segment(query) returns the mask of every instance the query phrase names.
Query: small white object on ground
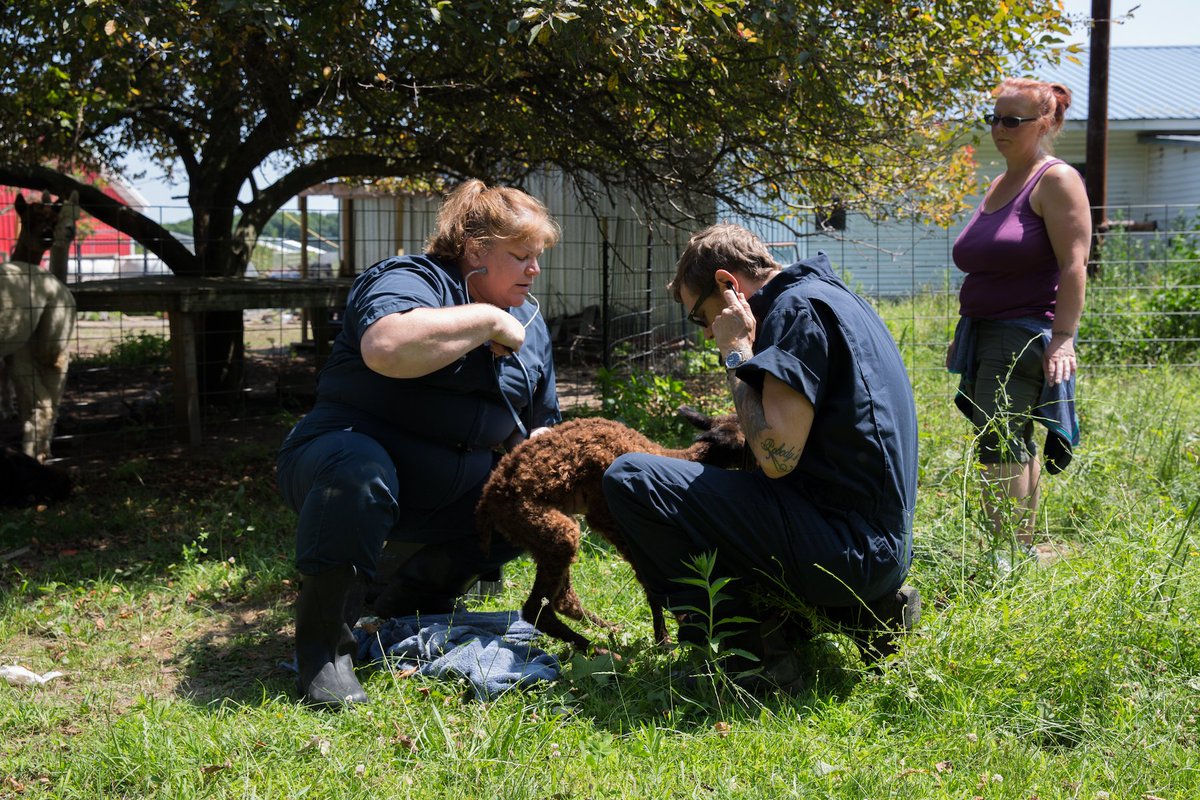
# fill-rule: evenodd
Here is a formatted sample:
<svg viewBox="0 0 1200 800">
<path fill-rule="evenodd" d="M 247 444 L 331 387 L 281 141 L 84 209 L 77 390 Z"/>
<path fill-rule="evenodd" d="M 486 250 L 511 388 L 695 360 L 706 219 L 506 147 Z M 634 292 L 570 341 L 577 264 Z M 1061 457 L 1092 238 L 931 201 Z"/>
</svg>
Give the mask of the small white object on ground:
<svg viewBox="0 0 1200 800">
<path fill-rule="evenodd" d="M 15 665 L 0 666 L 0 677 L 12 685 L 43 685 L 57 677 L 62 677 L 64 673 L 56 671 L 51 671 L 41 675 L 31 671 L 24 667 Z"/>
</svg>

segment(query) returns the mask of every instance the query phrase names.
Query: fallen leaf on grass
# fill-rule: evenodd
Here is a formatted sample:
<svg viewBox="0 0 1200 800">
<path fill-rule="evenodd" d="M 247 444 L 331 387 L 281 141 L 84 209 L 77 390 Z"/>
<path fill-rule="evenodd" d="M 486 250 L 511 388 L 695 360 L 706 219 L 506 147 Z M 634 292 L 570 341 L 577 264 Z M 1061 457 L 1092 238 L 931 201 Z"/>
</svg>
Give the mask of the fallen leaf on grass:
<svg viewBox="0 0 1200 800">
<path fill-rule="evenodd" d="M 301 749 L 301 751 L 316 749 L 321 756 L 328 756 L 332 746 L 330 741 L 314 734 L 310 739 Z"/>
<path fill-rule="evenodd" d="M 215 765 L 206 765 L 201 767 L 200 771 L 202 775 L 207 775 L 214 774 L 232 767 L 232 763 L 227 759 L 223 764 Z"/>
<path fill-rule="evenodd" d="M 411 753 L 415 754 L 418 750 L 416 743 L 411 737 L 401 731 L 399 724 L 394 722 L 394 727 L 396 731 L 396 735 L 390 740 L 395 744 L 397 744 L 406 749 Z"/>
</svg>

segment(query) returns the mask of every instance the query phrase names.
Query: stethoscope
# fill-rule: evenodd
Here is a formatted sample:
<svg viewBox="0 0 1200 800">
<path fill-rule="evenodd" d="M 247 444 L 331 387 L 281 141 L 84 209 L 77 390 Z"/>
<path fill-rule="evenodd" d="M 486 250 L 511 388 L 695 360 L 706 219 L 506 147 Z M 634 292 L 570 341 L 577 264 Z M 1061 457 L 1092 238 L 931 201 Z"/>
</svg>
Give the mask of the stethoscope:
<svg viewBox="0 0 1200 800">
<path fill-rule="evenodd" d="M 533 397 L 533 382 L 528 369 L 516 351 L 507 356 L 495 356 L 493 360 L 494 374 L 496 385 L 501 397 L 510 413 L 522 438 L 528 438 L 528 431 L 532 429 Z M 506 358 L 514 358 L 520 368 L 524 379 L 527 401 L 527 410 L 530 416 L 528 426 L 524 421 L 507 396 L 501 383 L 500 374 L 500 361 Z M 480 273 L 487 274 L 487 266 L 472 270 L 465 274 L 463 285 L 468 302 L 472 302 L 469 287 L 469 278 Z M 535 306 L 534 313 L 522 324 L 526 330 L 540 314 L 540 303 L 531 293 L 526 297 L 533 302 Z"/>
</svg>

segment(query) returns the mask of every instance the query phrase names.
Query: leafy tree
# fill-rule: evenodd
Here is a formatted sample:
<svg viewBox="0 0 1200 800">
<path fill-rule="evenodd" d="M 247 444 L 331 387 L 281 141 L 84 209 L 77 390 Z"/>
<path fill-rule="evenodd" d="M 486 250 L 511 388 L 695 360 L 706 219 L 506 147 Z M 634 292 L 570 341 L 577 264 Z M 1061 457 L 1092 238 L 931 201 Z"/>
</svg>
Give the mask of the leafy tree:
<svg viewBox="0 0 1200 800">
<path fill-rule="evenodd" d="M 325 0 L 319 3 L 272 0 L 23 0 L 0 9 L 0 183 L 65 193 L 78 188 L 83 209 L 137 239 L 181 276 L 242 274 L 259 233 L 278 209 L 305 187 L 334 178 L 395 178 L 428 187 L 473 176 L 515 183 L 541 167 L 557 168 L 593 191 L 625 191 L 668 220 L 721 203 L 738 210 L 764 201 L 782 211 L 790 199 L 936 217 L 957 209 L 972 172 L 952 144 L 1002 71 L 1025 70 L 1060 44 L 1067 28 L 1054 0 L 795 0 L 769 3 L 740 0 Z M 167 170 L 179 162 L 188 180 L 195 254 L 152 220 L 107 198 L 77 177 L 98 166 L 110 167 L 134 149 L 146 151 Z M 237 383 L 241 335 L 220 339 L 217 328 L 240 328 L 240 318 L 228 314 L 202 341 L 217 372 L 202 377 L 203 386 Z M 266 163 L 279 178 L 260 186 L 253 174 Z"/>
</svg>

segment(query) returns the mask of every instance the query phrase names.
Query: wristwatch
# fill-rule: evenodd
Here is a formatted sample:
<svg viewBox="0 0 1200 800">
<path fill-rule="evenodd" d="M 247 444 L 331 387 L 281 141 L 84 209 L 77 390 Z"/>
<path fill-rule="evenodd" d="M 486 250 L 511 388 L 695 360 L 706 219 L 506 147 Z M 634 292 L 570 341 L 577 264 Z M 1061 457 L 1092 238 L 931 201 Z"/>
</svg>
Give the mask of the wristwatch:
<svg viewBox="0 0 1200 800">
<path fill-rule="evenodd" d="M 727 370 L 734 370 L 744 364 L 748 359 L 745 353 L 739 350 L 731 350 L 726 356 L 724 360 L 724 365 Z"/>
</svg>

